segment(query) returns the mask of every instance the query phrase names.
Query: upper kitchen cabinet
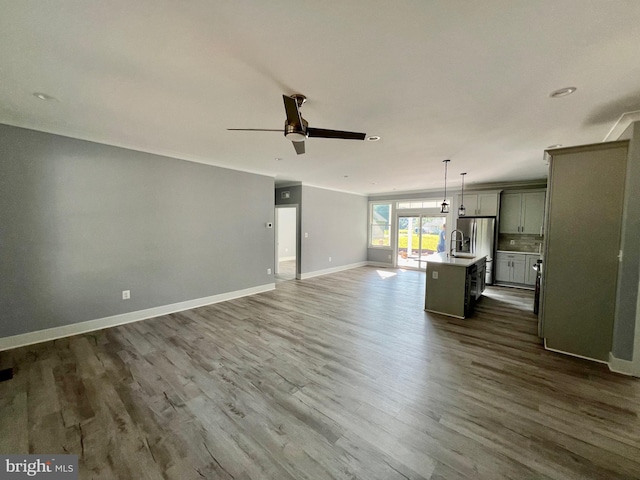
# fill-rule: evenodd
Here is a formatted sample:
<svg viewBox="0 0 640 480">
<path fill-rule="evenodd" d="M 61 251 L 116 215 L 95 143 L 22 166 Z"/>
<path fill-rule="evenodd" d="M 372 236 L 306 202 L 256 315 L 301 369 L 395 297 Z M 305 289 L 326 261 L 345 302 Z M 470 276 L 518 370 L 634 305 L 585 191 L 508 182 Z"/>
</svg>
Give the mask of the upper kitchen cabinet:
<svg viewBox="0 0 640 480">
<path fill-rule="evenodd" d="M 545 191 L 532 191 L 534 192 L 512 193 L 503 193 L 501 199 L 500 218 L 499 233 L 506 233 L 542 235 L 542 230 L 544 218 L 545 195 Z"/>
<path fill-rule="evenodd" d="M 499 197 L 499 193 L 464 193 L 464 204 L 466 211 L 466 216 L 497 216 L 498 212 Z M 462 195 L 457 195 L 457 205 L 460 206 L 462 202 Z"/>
</svg>

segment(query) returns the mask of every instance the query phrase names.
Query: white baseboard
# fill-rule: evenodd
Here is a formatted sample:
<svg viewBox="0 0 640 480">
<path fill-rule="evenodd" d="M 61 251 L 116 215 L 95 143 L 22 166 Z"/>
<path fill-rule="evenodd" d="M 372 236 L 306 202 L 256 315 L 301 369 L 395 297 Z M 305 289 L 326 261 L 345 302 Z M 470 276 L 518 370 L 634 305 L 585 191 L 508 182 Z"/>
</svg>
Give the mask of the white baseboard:
<svg viewBox="0 0 640 480">
<path fill-rule="evenodd" d="M 370 261 L 366 263 L 369 266 L 383 268 L 393 268 L 393 264 L 392 263 L 376 262 Z"/>
<path fill-rule="evenodd" d="M 625 360 L 617 358 L 610 351 L 609 356 L 609 368 L 612 372 L 619 373 L 625 375 L 631 376 L 640 377 L 640 366 L 632 361 Z"/>
<path fill-rule="evenodd" d="M 278 258 L 279 262 L 289 261 L 297 259 L 296 258 L 296 256 L 289 256 L 285 257 L 280 257 Z"/>
<path fill-rule="evenodd" d="M 335 273 L 342 271 L 369 265 L 369 262 L 365 261 L 331 268 L 327 269 L 304 273 L 300 274 L 300 279 L 307 279 L 318 276 Z"/>
<path fill-rule="evenodd" d="M 107 317 L 17 335 L 8 337 L 0 338 L 0 351 L 16 348 L 84 333 L 152 318 L 238 298 L 273 290 L 275 289 L 275 282 L 245 289 L 191 300 Z"/>
</svg>

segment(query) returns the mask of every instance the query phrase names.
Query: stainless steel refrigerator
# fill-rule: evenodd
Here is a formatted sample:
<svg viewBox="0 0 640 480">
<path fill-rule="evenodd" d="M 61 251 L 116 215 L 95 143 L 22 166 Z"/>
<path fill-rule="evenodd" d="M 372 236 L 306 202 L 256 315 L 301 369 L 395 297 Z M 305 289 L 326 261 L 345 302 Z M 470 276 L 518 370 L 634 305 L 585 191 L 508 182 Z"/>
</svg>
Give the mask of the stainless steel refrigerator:
<svg viewBox="0 0 640 480">
<path fill-rule="evenodd" d="M 486 284 L 493 284 L 493 276 L 496 232 L 496 217 L 462 217 L 457 219 L 457 229 L 461 231 L 464 235 L 465 239 L 464 243 L 460 251 L 468 252 L 480 256 L 486 255 L 487 259 L 486 268 Z"/>
</svg>

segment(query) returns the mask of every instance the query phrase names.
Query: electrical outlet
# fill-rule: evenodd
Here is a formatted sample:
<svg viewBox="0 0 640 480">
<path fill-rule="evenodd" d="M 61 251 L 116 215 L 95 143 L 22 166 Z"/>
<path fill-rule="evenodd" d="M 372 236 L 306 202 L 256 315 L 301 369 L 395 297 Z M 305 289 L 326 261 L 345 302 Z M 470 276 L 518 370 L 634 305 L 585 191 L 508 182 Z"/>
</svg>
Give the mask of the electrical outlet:
<svg viewBox="0 0 640 480">
<path fill-rule="evenodd" d="M 433 271 L 432 274 L 432 278 L 434 279 L 438 279 L 438 271 Z"/>
<path fill-rule="evenodd" d="M 131 294 L 130 290 L 123 290 L 122 293 L 122 298 L 123 300 L 130 299 Z"/>
<path fill-rule="evenodd" d="M 309 234 L 306 232 L 305 231 L 304 237 L 307 238 L 309 237 Z"/>
<path fill-rule="evenodd" d="M 515 245 L 515 240 L 510 240 L 510 245 Z"/>
<path fill-rule="evenodd" d="M 330 255 L 328 258 L 329 262 L 333 261 L 332 260 L 332 258 Z"/>
<path fill-rule="evenodd" d="M 267 269 L 267 274 L 270 275 L 271 275 L 272 271 L 272 269 L 270 268 Z"/>
</svg>

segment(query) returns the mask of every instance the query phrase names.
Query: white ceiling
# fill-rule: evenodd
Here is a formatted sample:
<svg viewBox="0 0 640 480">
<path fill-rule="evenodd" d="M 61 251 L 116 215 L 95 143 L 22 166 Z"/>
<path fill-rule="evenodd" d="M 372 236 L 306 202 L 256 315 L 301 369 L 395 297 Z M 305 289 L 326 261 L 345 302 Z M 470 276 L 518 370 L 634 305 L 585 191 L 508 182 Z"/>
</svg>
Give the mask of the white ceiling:
<svg viewBox="0 0 640 480">
<path fill-rule="evenodd" d="M 274 176 L 277 182 L 291 181 L 363 194 L 441 188 L 443 181 L 443 158 L 451 158 L 449 177 L 455 187 L 459 182 L 458 173 L 467 171 L 467 184 L 540 179 L 547 175 L 542 151 L 551 144 L 575 145 L 602 141 L 623 113 L 640 109 L 640 0 L 443 0 L 205 1 L 148 0 L 92 1 L 0 0 L 0 122 L 74 137 Z M 297 156 L 290 142 L 277 132 L 229 132 L 226 128 L 282 128 L 285 116 L 281 95 L 299 92 L 309 97 L 302 111 L 310 126 L 363 132 L 383 138 L 378 142 L 308 138 L 305 155 Z M 552 100 L 549 92 L 570 85 L 579 89 L 571 96 Z M 44 92 L 57 100 L 41 101 L 32 92 Z"/>
</svg>

